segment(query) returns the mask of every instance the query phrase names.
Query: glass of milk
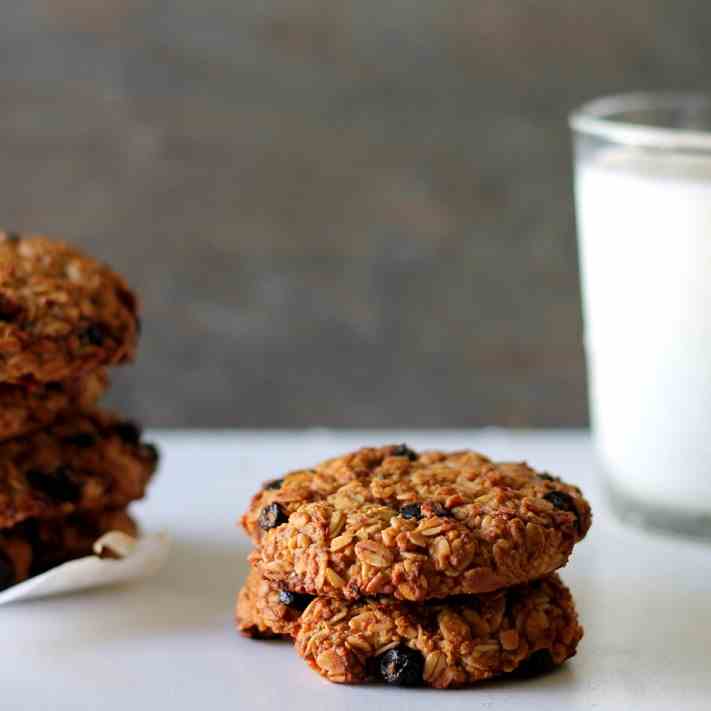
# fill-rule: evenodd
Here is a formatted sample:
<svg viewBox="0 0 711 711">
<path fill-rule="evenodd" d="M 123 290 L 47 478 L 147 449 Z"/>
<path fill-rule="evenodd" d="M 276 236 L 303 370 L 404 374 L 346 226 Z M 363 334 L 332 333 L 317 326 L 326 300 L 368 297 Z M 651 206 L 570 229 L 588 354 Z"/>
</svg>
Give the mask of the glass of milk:
<svg viewBox="0 0 711 711">
<path fill-rule="evenodd" d="M 651 526 L 694 535 L 711 537 L 711 97 L 661 93 L 627 95 L 596 100 L 571 115 L 575 147 L 576 208 L 589 382 L 589 396 L 593 437 L 616 512 Z"/>
</svg>

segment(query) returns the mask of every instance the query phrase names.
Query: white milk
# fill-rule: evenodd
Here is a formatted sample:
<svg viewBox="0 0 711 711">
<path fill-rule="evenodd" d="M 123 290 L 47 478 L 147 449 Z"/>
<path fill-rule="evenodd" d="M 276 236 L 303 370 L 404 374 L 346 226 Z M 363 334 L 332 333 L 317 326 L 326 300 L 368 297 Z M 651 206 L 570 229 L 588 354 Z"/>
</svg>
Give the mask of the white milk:
<svg viewBox="0 0 711 711">
<path fill-rule="evenodd" d="M 598 450 L 608 476 L 619 491 L 643 503 L 695 513 L 711 513 L 711 158 L 635 154 L 629 149 L 610 149 L 577 166 L 576 194 L 592 422 Z"/>
</svg>

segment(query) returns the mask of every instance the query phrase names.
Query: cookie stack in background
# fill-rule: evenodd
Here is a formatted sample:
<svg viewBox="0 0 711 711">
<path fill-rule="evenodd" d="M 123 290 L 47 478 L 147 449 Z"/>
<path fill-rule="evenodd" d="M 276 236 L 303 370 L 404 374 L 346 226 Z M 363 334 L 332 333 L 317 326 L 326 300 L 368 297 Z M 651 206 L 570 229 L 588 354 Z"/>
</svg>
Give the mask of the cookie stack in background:
<svg viewBox="0 0 711 711">
<path fill-rule="evenodd" d="M 0 233 L 0 590 L 68 560 L 90 554 L 95 540 L 111 529 L 135 535 L 137 526 L 126 511 L 130 502 L 142 497 L 159 461 L 156 447 L 142 442 L 138 425 L 97 408 L 95 404 L 108 387 L 107 367 L 134 359 L 140 324 L 136 299 L 121 277 L 102 264 L 63 243 L 36 236 Z"/>
<path fill-rule="evenodd" d="M 256 545 L 250 557 L 251 571 L 236 603 L 237 628 L 247 637 L 292 637 L 297 653 L 329 681 L 353 683 L 378 680 L 401 685 L 426 685 L 438 688 L 461 686 L 503 674 L 537 672 L 559 664 L 574 655 L 582 634 L 571 594 L 554 571 L 565 565 L 575 544 L 585 536 L 591 524 L 591 509 L 578 488 L 520 463 L 495 463 L 477 452 L 416 452 L 404 445 L 364 449 L 264 484 L 240 521 Z"/>
</svg>

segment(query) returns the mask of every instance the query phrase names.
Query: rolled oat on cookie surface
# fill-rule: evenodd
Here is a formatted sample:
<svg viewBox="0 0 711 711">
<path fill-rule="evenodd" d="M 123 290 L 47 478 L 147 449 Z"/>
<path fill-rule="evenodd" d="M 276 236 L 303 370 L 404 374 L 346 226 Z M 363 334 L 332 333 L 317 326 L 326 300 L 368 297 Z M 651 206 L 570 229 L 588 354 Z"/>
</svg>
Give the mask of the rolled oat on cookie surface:
<svg viewBox="0 0 711 711">
<path fill-rule="evenodd" d="M 584 538 L 591 524 L 591 508 L 578 488 L 546 473 L 537 472 L 524 463 L 495 462 L 473 451 L 448 452 L 428 451 L 418 453 L 402 444 L 378 448 L 365 448 L 269 483 L 255 496 L 241 522 L 259 545 L 249 558 L 262 574 L 294 592 L 353 600 L 364 596 L 385 595 L 404 600 L 416 601 L 462 594 L 476 594 L 523 583 L 548 574 L 565 565 L 575 544 Z"/>
</svg>

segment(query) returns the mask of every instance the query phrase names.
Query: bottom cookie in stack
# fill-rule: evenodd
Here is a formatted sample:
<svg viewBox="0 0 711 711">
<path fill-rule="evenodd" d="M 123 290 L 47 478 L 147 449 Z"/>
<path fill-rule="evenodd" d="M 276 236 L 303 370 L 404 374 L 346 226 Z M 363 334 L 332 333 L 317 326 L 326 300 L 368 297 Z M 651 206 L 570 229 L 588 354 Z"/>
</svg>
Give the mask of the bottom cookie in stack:
<svg viewBox="0 0 711 711">
<path fill-rule="evenodd" d="M 50 426 L 29 435 L 0 443 L 0 590 L 62 563 L 91 553 L 93 544 L 104 533 L 114 529 L 132 535 L 136 533 L 136 525 L 125 510 L 130 502 L 142 498 L 158 464 L 157 450 L 152 445 L 142 442 L 139 427 L 105 411 L 94 409 L 63 415 Z"/>
<path fill-rule="evenodd" d="M 555 573 L 526 584 L 490 593 L 414 603 L 385 598 L 348 601 L 292 593 L 265 579 L 253 568 L 238 597 L 236 611 L 238 628 L 244 635 L 256 637 L 285 636 L 294 638 L 296 650 L 312 668 L 333 682 L 354 683 L 379 680 L 402 685 L 424 685 L 440 688 L 461 686 L 508 673 L 531 671 L 533 667 L 557 666 L 574 655 L 582 635 L 571 593 Z"/>
</svg>

